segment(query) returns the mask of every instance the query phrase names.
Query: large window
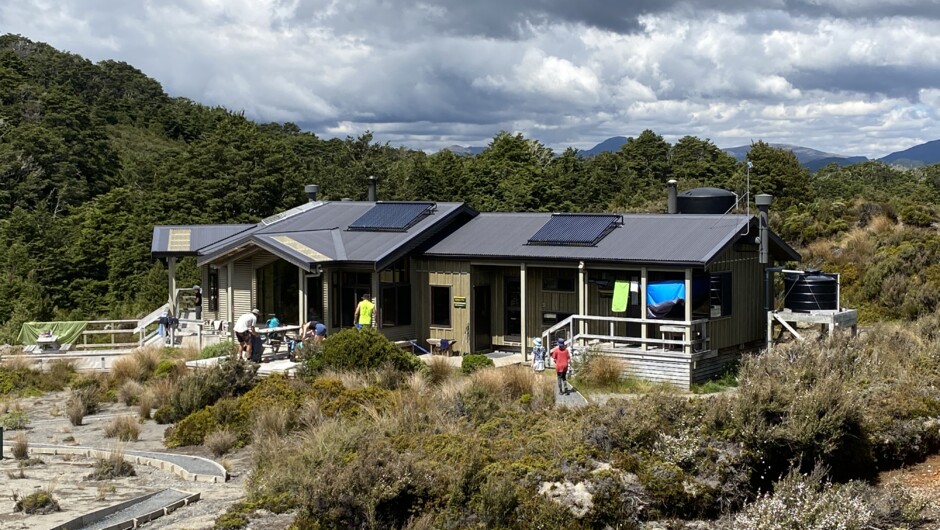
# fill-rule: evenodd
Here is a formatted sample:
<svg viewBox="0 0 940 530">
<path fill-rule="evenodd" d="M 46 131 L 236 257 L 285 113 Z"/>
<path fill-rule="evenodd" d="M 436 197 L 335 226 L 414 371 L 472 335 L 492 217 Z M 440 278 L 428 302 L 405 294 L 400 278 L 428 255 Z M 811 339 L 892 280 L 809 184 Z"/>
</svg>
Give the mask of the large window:
<svg viewBox="0 0 940 530">
<path fill-rule="evenodd" d="M 730 316 L 732 313 L 732 276 L 730 271 L 725 271 L 721 272 L 713 272 L 710 276 L 710 287 L 709 291 L 710 303 L 710 317 L 715 318 Z"/>
<path fill-rule="evenodd" d="M 208 272 L 208 288 L 206 293 L 207 309 L 209 311 L 219 311 L 219 272 L 217 268 L 213 266 L 210 266 Z"/>
<path fill-rule="evenodd" d="M 543 291 L 576 292 L 577 276 L 577 271 L 573 269 L 543 269 L 542 286 Z"/>
<path fill-rule="evenodd" d="M 380 272 L 381 292 L 379 314 L 381 315 L 383 327 L 406 326 L 411 324 L 411 288 L 406 260 L 402 259 Z"/>
<path fill-rule="evenodd" d="M 299 283 L 297 267 L 285 261 L 279 260 L 256 269 L 256 278 L 258 289 L 257 307 L 261 310 L 263 317 L 258 320 L 266 320 L 272 315 L 276 315 L 283 324 L 298 323 L 299 315 L 299 302 L 298 297 Z"/>
<path fill-rule="evenodd" d="M 450 287 L 446 286 L 431 286 L 431 326 L 449 328 L 451 328 Z"/>
<path fill-rule="evenodd" d="M 371 274 L 367 272 L 343 272 L 333 274 L 332 304 L 332 325 L 340 325 L 345 328 L 354 326 L 353 317 L 356 306 L 359 302 L 362 295 L 368 293 L 375 297 L 376 293 L 371 293 Z"/>
</svg>

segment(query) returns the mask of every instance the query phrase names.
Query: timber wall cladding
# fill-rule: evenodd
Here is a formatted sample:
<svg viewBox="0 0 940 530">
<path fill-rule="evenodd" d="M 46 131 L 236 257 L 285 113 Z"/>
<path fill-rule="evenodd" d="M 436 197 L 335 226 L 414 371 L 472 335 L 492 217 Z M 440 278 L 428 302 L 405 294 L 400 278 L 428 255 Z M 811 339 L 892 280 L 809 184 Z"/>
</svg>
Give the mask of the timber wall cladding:
<svg viewBox="0 0 940 530">
<path fill-rule="evenodd" d="M 470 263 L 465 261 L 431 260 L 415 260 L 414 267 L 418 281 L 416 290 L 417 298 L 414 302 L 418 307 L 419 318 L 414 321 L 418 330 L 429 330 L 429 338 L 439 339 L 444 338 L 458 341 L 454 350 L 464 352 L 470 350 L 470 303 L 463 304 L 463 307 L 454 307 L 454 297 L 463 297 L 466 301 L 470 302 Z M 451 317 L 451 327 L 430 327 L 431 295 L 431 286 L 441 286 L 450 288 L 449 308 Z"/>
<path fill-rule="evenodd" d="M 709 335 L 711 339 L 710 349 L 719 350 L 738 345 L 751 343 L 766 336 L 766 314 L 763 310 L 763 276 L 764 266 L 758 262 L 757 245 L 736 245 L 727 251 L 706 269 L 710 272 L 731 271 L 732 281 L 732 313 L 730 317 L 717 319 L 710 323 Z"/>
</svg>

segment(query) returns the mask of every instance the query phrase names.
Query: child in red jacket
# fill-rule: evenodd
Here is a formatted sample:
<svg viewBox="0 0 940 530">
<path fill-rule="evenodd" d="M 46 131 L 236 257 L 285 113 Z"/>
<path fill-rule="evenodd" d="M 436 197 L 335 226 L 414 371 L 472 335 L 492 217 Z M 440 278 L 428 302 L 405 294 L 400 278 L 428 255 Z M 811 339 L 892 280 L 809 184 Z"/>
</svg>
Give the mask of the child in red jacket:
<svg viewBox="0 0 940 530">
<path fill-rule="evenodd" d="M 560 337 L 557 341 L 557 346 L 552 350 L 550 354 L 555 364 L 559 393 L 566 395 L 570 393 L 570 388 L 567 382 L 567 372 L 571 356 L 570 350 L 566 348 L 565 340 Z"/>
</svg>

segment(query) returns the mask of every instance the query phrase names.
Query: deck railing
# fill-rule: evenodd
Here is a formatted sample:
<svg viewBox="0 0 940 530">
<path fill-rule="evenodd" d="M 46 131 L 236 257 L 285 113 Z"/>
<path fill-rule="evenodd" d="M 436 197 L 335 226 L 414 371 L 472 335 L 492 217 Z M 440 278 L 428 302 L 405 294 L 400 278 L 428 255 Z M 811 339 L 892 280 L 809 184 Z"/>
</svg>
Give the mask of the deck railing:
<svg viewBox="0 0 940 530">
<path fill-rule="evenodd" d="M 700 352 L 708 349 L 709 341 L 707 332 L 709 319 L 705 318 L 691 321 L 661 320 L 585 315 L 574 314 L 542 332 L 543 343 L 550 348 L 555 339 L 562 336 L 576 347 L 582 349 L 593 343 L 609 343 L 613 349 L 619 347 L 662 352 L 671 351 L 686 353 Z M 617 323 L 636 324 L 643 326 L 657 326 L 659 337 L 624 336 L 616 334 L 615 330 Z M 609 326 L 607 334 L 590 333 L 586 331 L 590 323 L 605 322 Z"/>
</svg>

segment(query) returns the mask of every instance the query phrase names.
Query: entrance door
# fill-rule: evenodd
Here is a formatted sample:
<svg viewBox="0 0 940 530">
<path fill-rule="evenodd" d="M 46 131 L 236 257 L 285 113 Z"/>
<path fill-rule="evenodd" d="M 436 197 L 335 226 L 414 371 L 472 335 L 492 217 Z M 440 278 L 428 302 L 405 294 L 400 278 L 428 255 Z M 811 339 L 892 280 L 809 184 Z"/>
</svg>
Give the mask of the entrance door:
<svg viewBox="0 0 940 530">
<path fill-rule="evenodd" d="M 474 286 L 472 299 L 473 307 L 473 338 L 474 342 L 472 346 L 473 352 L 478 352 L 492 349 L 492 333 L 491 324 L 492 302 L 491 288 L 488 284 L 481 286 Z"/>
<path fill-rule="evenodd" d="M 505 293 L 505 334 L 507 340 L 516 341 L 521 341 L 521 285 L 519 277 L 511 276 L 504 277 Z"/>
</svg>

